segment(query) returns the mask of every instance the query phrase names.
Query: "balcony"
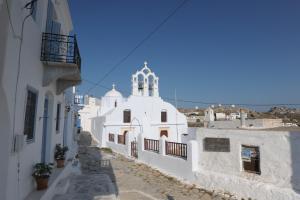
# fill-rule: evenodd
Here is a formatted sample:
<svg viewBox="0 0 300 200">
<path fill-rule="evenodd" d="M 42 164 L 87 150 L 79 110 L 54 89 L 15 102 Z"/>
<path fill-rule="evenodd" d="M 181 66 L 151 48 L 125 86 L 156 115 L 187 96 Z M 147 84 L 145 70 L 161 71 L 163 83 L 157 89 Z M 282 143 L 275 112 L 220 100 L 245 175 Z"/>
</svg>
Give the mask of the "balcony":
<svg viewBox="0 0 300 200">
<path fill-rule="evenodd" d="M 58 34 L 48 33 L 43 33 L 42 39 L 41 60 L 44 63 L 45 67 L 43 79 L 43 86 L 47 86 L 52 82 L 56 81 L 57 90 L 56 93 L 59 94 L 69 87 L 80 84 L 81 80 L 81 59 L 80 55 L 79 50 L 75 36 L 71 36 Z"/>
</svg>

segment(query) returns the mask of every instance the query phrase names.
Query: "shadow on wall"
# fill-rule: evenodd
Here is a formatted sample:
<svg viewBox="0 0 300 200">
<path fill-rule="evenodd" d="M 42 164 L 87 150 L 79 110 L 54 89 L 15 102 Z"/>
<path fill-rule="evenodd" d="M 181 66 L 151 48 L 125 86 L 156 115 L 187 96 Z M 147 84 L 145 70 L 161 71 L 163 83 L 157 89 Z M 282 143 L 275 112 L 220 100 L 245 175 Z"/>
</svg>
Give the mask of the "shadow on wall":
<svg viewBox="0 0 300 200">
<path fill-rule="evenodd" d="M 292 187 L 294 191 L 298 194 L 300 194 L 300 132 L 296 132 L 292 131 L 293 132 L 290 132 L 291 158 L 292 171 L 291 182 Z"/>
<path fill-rule="evenodd" d="M 11 132 L 9 116 L 8 105 L 6 99 L 6 95 L 4 95 L 4 92 L 2 86 L 0 86 L 0 97 L 1 95 L 0 111 L 1 115 L 0 116 L 0 125 L 1 129 L 0 140 L 0 158 L 4 161 L 0 166 L 0 199 L 6 199 L 6 185 L 8 168 L 9 152 L 10 146 L 9 148 L 10 140 L 9 135 Z"/>
<path fill-rule="evenodd" d="M 0 168 L 0 199 L 6 199 L 7 185 L 6 186 L 7 181 L 8 167 L 10 145 L 10 139 L 9 135 L 12 133 L 11 126 L 10 116 L 7 98 L 3 86 L 4 61 L 7 42 L 7 35 L 9 31 L 6 31 L 8 27 L 8 14 L 5 8 L 6 6 L 4 1 L 0 1 L 0 28 L 1 26 L 0 35 L 0 91 L 0 99 L 1 97 L 0 104 L 0 126 L 1 130 L 0 137 L 0 157 L 3 162 L 1 163 Z"/>
<path fill-rule="evenodd" d="M 90 132 L 82 132 L 79 137 L 79 151 L 78 149 L 80 164 L 81 162 L 81 170 L 84 177 L 92 176 L 91 180 L 93 184 L 89 185 L 88 191 L 92 193 L 94 197 L 101 196 L 118 195 L 119 193 L 114 172 L 110 160 L 111 158 L 109 153 L 110 153 L 108 149 L 104 149 L 100 150 L 95 144 L 96 143 L 92 138 Z M 106 155 L 103 155 L 102 151 L 106 151 Z"/>
</svg>

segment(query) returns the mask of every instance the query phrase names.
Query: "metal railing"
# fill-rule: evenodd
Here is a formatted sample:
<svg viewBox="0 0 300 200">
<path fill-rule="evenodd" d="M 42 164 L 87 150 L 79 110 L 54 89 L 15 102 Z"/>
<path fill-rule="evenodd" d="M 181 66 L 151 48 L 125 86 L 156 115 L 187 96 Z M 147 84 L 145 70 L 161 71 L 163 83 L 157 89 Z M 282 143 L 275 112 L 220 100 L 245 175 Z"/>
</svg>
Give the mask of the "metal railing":
<svg viewBox="0 0 300 200">
<path fill-rule="evenodd" d="M 81 58 L 75 34 L 74 36 L 71 36 L 65 35 L 50 33 L 43 33 L 42 38 L 41 60 L 41 61 L 50 62 L 55 62 L 71 64 L 76 64 L 78 67 L 80 71 L 81 69 Z"/>
<path fill-rule="evenodd" d="M 158 153 L 159 153 L 159 140 L 147 139 L 145 137 L 144 142 L 144 150 L 151 151 Z"/>
<path fill-rule="evenodd" d="M 166 155 L 169 155 L 179 157 L 185 159 L 187 159 L 187 144 L 181 143 L 172 142 L 168 142 L 166 141 L 165 145 L 166 151 Z"/>
</svg>

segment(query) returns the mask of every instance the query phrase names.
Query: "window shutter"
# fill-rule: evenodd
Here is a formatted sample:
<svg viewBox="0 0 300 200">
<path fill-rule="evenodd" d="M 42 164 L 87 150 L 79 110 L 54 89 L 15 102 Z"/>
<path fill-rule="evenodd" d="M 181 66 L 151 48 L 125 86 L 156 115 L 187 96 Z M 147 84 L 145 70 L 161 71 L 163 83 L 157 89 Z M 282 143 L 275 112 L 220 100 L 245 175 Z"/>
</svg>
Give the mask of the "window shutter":
<svg viewBox="0 0 300 200">
<path fill-rule="evenodd" d="M 27 140 L 32 140 L 34 137 L 35 121 L 36 113 L 37 95 L 37 94 L 33 92 L 28 90 L 27 95 L 26 109 L 25 113 L 24 128 L 24 135 L 27 135 Z"/>
<path fill-rule="evenodd" d="M 166 111 L 162 111 L 161 114 L 161 122 L 167 122 L 167 112 Z"/>
<path fill-rule="evenodd" d="M 123 122 L 126 123 L 130 123 L 131 121 L 131 111 L 130 110 L 127 110 L 123 111 Z"/>
</svg>

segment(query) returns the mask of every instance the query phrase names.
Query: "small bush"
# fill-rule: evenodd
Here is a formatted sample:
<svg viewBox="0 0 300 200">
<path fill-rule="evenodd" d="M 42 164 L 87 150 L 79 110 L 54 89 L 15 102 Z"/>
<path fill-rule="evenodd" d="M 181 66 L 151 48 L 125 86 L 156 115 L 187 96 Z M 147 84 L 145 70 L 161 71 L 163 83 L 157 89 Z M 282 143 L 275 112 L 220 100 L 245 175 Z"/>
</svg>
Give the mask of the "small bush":
<svg viewBox="0 0 300 200">
<path fill-rule="evenodd" d="M 101 152 L 102 151 L 106 153 L 110 153 L 110 154 L 114 152 L 109 148 L 101 148 Z"/>
</svg>

